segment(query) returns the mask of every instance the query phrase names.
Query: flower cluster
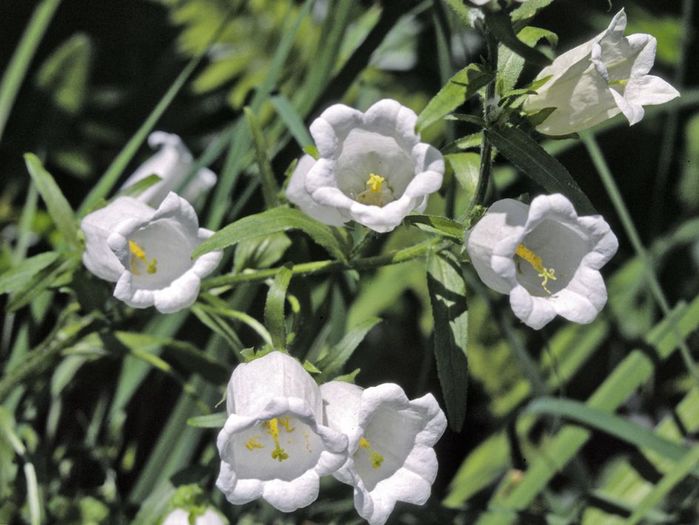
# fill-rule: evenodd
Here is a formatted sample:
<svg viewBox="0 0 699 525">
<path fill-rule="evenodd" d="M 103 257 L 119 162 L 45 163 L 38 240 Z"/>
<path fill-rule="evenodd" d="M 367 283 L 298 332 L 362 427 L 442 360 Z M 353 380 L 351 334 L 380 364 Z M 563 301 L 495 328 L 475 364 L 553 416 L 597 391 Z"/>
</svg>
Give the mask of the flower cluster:
<svg viewBox="0 0 699 525">
<path fill-rule="evenodd" d="M 446 419 L 432 394 L 410 401 L 398 385 L 386 384 L 364 390 L 359 386 L 334 381 L 319 387 L 299 363 L 287 354 L 276 351 L 235 368 L 228 385 L 227 400 L 227 421 L 216 439 L 222 463 L 216 485 L 232 504 L 243 504 L 261 497 L 278 509 L 287 512 L 309 505 L 318 497 L 320 476 L 331 475 L 354 487 L 355 506 L 359 514 L 373 525 L 384 524 L 398 500 L 422 505 L 427 499 L 437 471 L 437 459 L 432 448 L 445 429 Z"/>
</svg>

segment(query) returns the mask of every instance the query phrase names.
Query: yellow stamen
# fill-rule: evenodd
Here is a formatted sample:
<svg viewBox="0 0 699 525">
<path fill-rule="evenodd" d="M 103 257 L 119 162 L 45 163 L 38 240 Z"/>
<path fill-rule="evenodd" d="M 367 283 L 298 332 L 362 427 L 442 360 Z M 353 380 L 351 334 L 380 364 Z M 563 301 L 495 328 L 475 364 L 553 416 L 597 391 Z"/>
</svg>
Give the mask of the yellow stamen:
<svg viewBox="0 0 699 525">
<path fill-rule="evenodd" d="M 145 263 L 146 261 L 146 257 L 144 249 L 137 243 L 133 240 L 129 240 L 129 249 L 133 256 Z"/>
<path fill-rule="evenodd" d="M 372 193 L 377 193 L 381 192 L 383 183 L 385 180 L 385 178 L 381 176 L 374 173 L 370 173 L 369 178 L 366 184 Z"/>
<path fill-rule="evenodd" d="M 360 448 L 365 449 L 369 452 L 372 468 L 376 469 L 380 468 L 384 460 L 384 457 L 372 447 L 370 443 L 366 438 L 362 436 L 359 440 L 358 444 Z"/>
<path fill-rule="evenodd" d="M 547 293 L 551 294 L 550 290 L 546 286 L 550 280 L 557 280 L 554 268 L 545 268 L 542 259 L 534 252 L 523 244 L 520 243 L 516 249 L 515 254 L 530 264 L 537 273 L 538 276 L 542 278 L 541 286 Z"/>
<path fill-rule="evenodd" d="M 281 462 L 285 460 L 289 457 L 285 450 L 280 446 L 279 433 L 279 422 L 278 418 L 272 418 L 264 423 L 265 431 L 272 437 L 275 447 L 271 454 L 271 457 Z"/>
<path fill-rule="evenodd" d="M 140 269 L 139 262 L 146 265 L 146 272 L 149 274 L 157 273 L 157 259 L 154 258 L 148 261 L 145 251 L 139 244 L 132 240 L 128 240 L 129 250 L 132 255 L 130 266 L 131 272 L 136 275 L 140 275 Z"/>
<path fill-rule="evenodd" d="M 279 422 L 279 423 L 284 429 L 287 433 L 291 433 L 295 430 L 293 426 L 291 426 L 290 418 L 287 416 L 284 417 L 278 418 Z"/>
<path fill-rule="evenodd" d="M 250 451 L 252 451 L 255 449 L 259 449 L 264 448 L 264 445 L 260 442 L 258 437 L 252 437 L 245 443 L 245 447 Z"/>
</svg>

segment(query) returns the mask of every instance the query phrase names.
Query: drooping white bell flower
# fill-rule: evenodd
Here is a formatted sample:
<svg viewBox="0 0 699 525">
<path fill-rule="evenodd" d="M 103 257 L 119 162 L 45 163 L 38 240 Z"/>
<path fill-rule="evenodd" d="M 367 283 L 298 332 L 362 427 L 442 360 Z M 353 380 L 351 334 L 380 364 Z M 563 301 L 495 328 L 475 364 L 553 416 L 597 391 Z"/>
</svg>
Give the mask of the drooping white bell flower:
<svg viewBox="0 0 699 525">
<path fill-rule="evenodd" d="M 215 184 L 217 180 L 217 175 L 207 168 L 201 168 L 187 181 L 187 177 L 193 166 L 193 158 L 190 152 L 179 136 L 159 131 L 155 131 L 149 135 L 148 140 L 149 146 L 153 149 L 159 148 L 157 152 L 147 160 L 127 179 L 121 188 L 127 188 L 153 174 L 158 175 L 162 180 L 151 186 L 138 195 L 137 199 L 153 207 L 158 207 L 170 191 L 174 191 L 194 205 L 198 204 L 200 200 Z"/>
<path fill-rule="evenodd" d="M 606 30 L 591 40 L 557 57 L 552 64 L 539 73 L 537 80 L 550 77 L 535 95 L 528 95 L 522 108 L 530 114 L 548 108 L 556 108 L 536 129 L 542 133 L 554 136 L 566 135 L 587 129 L 620 113 L 624 114 L 630 125 L 638 123 L 644 116 L 643 106 L 662 104 L 680 96 L 679 92 L 667 82 L 658 77 L 648 74 L 654 62 L 656 49 L 656 39 L 651 35 L 639 33 L 624 37 L 627 19 L 623 8 L 614 17 Z"/>
<path fill-rule="evenodd" d="M 318 495 L 320 477 L 335 472 L 346 460 L 347 437 L 323 424 L 322 402 L 319 387 L 299 363 L 289 355 L 276 351 L 251 362 L 236 366 L 228 385 L 227 398 L 228 419 L 216 439 L 221 461 L 220 471 L 216 484 L 232 504 L 243 504 L 261 497 L 280 511 L 290 512 L 314 502 Z"/>
<path fill-rule="evenodd" d="M 164 520 L 161 525 L 192 525 L 192 523 L 195 525 L 227 525 L 229 524 L 228 520 L 212 508 L 208 508 L 204 513 L 196 516 L 193 522 L 190 522 L 190 513 L 182 509 L 176 509 L 169 513 Z"/>
<path fill-rule="evenodd" d="M 197 298 L 201 279 L 212 272 L 221 260 L 222 251 L 208 252 L 194 261 L 191 256 L 194 249 L 214 232 L 199 227 L 196 213 L 188 201 L 171 192 L 156 210 L 137 200 L 129 197 L 121 197 L 99 210 L 87 215 L 80 224 L 85 236 L 86 245 L 83 261 L 88 270 L 103 279 L 116 283 L 114 296 L 132 307 L 141 308 L 153 306 L 162 313 L 171 313 L 190 306 Z"/>
<path fill-rule="evenodd" d="M 354 487 L 354 502 L 357 512 L 372 525 L 381 525 L 386 522 L 398 501 L 422 505 L 428 500 L 438 467 L 437 459 L 433 447 L 446 429 L 446 418 L 432 394 L 410 401 L 398 385 L 389 383 L 366 389 L 346 382 L 332 381 L 320 386 L 325 406 L 326 421 L 329 426 L 346 434 L 349 440 L 347 461 L 335 475 L 337 479 Z"/>
<path fill-rule="evenodd" d="M 560 194 L 535 197 L 530 206 L 512 199 L 506 199 L 495 202 L 481 219 L 466 235 L 466 247 L 472 263 L 482 281 L 493 290 L 509 295 L 512 309 L 516 316 L 531 328 L 540 329 L 558 315 L 576 323 L 591 323 L 607 302 L 606 286 L 599 271 L 617 251 L 618 241 L 605 220 L 599 215 L 579 217 L 570 201 Z"/>
<path fill-rule="evenodd" d="M 309 127 L 320 156 L 314 163 L 306 157 L 302 158 L 290 181 L 287 197 L 305 212 L 326 224 L 337 225 L 353 220 L 377 232 L 391 232 L 412 210 L 423 211 L 428 195 L 438 190 L 443 182 L 444 162 L 441 153 L 433 147 L 420 141 L 420 136 L 415 131 L 416 113 L 394 100 L 384 99 L 374 104 L 364 113 L 341 104 L 334 105 L 325 110 Z"/>
</svg>

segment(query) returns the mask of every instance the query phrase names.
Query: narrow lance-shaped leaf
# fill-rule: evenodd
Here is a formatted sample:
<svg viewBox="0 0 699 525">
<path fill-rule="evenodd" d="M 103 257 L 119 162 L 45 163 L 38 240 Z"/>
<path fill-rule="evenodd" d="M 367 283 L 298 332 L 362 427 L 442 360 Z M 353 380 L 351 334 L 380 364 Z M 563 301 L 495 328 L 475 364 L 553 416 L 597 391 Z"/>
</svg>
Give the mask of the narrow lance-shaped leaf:
<svg viewBox="0 0 699 525">
<path fill-rule="evenodd" d="M 52 176 L 44 167 L 40 159 L 35 154 L 27 153 L 24 157 L 27 168 L 57 228 L 67 242 L 75 248 L 79 246 L 79 242 L 77 232 L 77 225 L 73 211 L 70 205 Z"/>
<path fill-rule="evenodd" d="M 0 294 L 9 293 L 13 293 L 23 289 L 32 281 L 36 274 L 49 266 L 57 260 L 58 256 L 57 252 L 46 252 L 27 259 L 23 261 L 17 266 L 8 270 L 0 275 Z"/>
<path fill-rule="evenodd" d="M 334 378 L 332 377 L 340 372 L 361 342 L 362 342 L 371 329 L 379 323 L 382 319 L 375 317 L 371 317 L 361 322 L 351 329 L 337 344 L 333 346 L 318 364 L 318 366 L 322 372 L 321 380 L 326 381 Z"/>
<path fill-rule="evenodd" d="M 238 243 L 244 240 L 268 235 L 273 233 L 295 229 L 301 230 L 307 234 L 316 242 L 325 248 L 332 255 L 342 261 L 346 260 L 345 252 L 348 247 L 343 245 L 330 228 L 312 219 L 298 210 L 280 207 L 245 217 L 223 228 L 201 244 L 194 250 L 193 257 L 197 257 L 205 253 L 216 250 L 220 250 Z"/>
<path fill-rule="evenodd" d="M 681 461 L 688 452 L 688 449 L 636 424 L 626 420 L 619 416 L 575 400 L 543 397 L 533 400 L 526 409 L 524 413 L 541 414 L 563 417 L 607 433 L 637 447 L 651 450 L 673 461 Z"/>
<path fill-rule="evenodd" d="M 286 348 L 286 324 L 284 312 L 287 290 L 294 272 L 287 266 L 280 268 L 270 288 L 268 293 L 264 311 L 265 323 L 271 335 L 274 348 L 278 350 L 282 350 Z"/>
<path fill-rule="evenodd" d="M 227 416 L 225 412 L 219 412 L 217 413 L 192 417 L 187 420 L 187 425 L 196 428 L 222 428 L 226 422 Z"/>
<path fill-rule="evenodd" d="M 505 128 L 490 128 L 485 132 L 495 148 L 534 181 L 551 193 L 561 193 L 570 199 L 579 214 L 595 214 L 596 212 L 593 205 L 574 180 L 566 168 L 556 159 L 550 155 L 533 139 L 520 129 L 512 127 Z"/>
<path fill-rule="evenodd" d="M 427 279 L 434 320 L 434 331 L 433 342 L 438 374 L 446 405 L 448 417 L 451 428 L 459 432 L 465 419 L 467 396 L 468 374 L 467 347 L 467 333 L 468 315 L 465 284 L 460 265 L 455 256 L 449 252 L 442 252 L 429 254 L 427 266 Z"/>
<path fill-rule="evenodd" d="M 525 60 L 506 46 L 500 46 L 498 53 L 498 85 L 501 96 L 507 95 L 515 86 L 524 66 Z M 532 26 L 528 26 L 519 31 L 517 38 L 527 45 L 533 46 L 543 39 L 545 39 L 552 45 L 556 45 L 558 38 L 556 34 L 548 30 Z"/>
<path fill-rule="evenodd" d="M 422 131 L 462 105 L 465 101 L 476 93 L 483 87 L 493 80 L 494 76 L 492 72 L 486 71 L 476 64 L 471 64 L 456 73 L 430 101 L 418 117 L 416 127 L 418 131 Z"/>
</svg>

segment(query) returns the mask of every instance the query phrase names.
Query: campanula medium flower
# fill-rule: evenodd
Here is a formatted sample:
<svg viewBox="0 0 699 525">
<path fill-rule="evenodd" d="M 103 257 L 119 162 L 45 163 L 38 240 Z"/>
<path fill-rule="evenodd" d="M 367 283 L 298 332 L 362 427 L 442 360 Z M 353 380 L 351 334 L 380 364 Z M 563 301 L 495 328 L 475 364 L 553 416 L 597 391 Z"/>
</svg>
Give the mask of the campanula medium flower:
<svg viewBox="0 0 699 525">
<path fill-rule="evenodd" d="M 441 152 L 422 141 L 414 129 L 417 117 L 413 111 L 394 100 L 385 99 L 374 104 L 364 113 L 341 104 L 330 106 L 311 124 L 310 129 L 320 157 L 316 162 L 310 157 L 302 158 L 292 176 L 287 193 L 288 199 L 314 218 L 331 225 L 338 225 L 353 220 L 377 232 L 391 232 L 412 210 L 423 211 L 428 195 L 438 190 L 442 183 L 444 164 Z"/>
<path fill-rule="evenodd" d="M 389 383 L 365 389 L 353 384 L 337 381 L 332 381 L 320 386 L 325 405 L 326 421 L 329 426 L 346 434 L 349 441 L 347 461 L 335 475 L 337 479 L 354 487 L 354 502 L 357 512 L 372 525 L 381 525 L 386 522 L 398 501 L 422 505 L 428 500 L 438 467 L 437 459 L 433 447 L 446 429 L 446 418 L 433 396 L 429 394 L 411 401 L 398 385 Z"/>
<path fill-rule="evenodd" d="M 170 191 L 174 191 L 186 200 L 194 205 L 198 204 L 204 196 L 215 184 L 218 178 L 209 168 L 201 168 L 187 181 L 187 177 L 193 168 L 193 158 L 190 152 L 179 136 L 159 131 L 149 134 L 148 141 L 150 147 L 159 150 L 142 164 L 124 183 L 123 188 L 127 188 L 153 174 L 157 175 L 163 179 L 145 190 L 135 198 L 153 207 L 158 207 Z"/>
<path fill-rule="evenodd" d="M 220 471 L 216 484 L 232 504 L 243 504 L 261 497 L 280 511 L 290 512 L 310 504 L 318 497 L 320 476 L 334 473 L 346 460 L 347 438 L 341 433 L 323 425 L 323 409 L 319 387 L 297 360 L 284 353 L 273 352 L 251 362 L 238 365 L 233 372 L 227 390 L 227 421 L 216 439 L 221 461 Z"/>
<path fill-rule="evenodd" d="M 644 116 L 643 106 L 662 104 L 679 96 L 679 92 L 663 79 L 647 74 L 653 65 L 656 51 L 656 38 L 647 34 L 634 34 L 624 37 L 627 19 L 623 8 L 613 19 L 606 30 L 591 40 L 557 57 L 552 64 L 539 73 L 536 80 L 548 78 L 535 95 L 528 95 L 522 108 L 530 114 L 549 108 L 556 108 L 536 129 L 542 133 L 554 136 L 566 135 L 587 129 L 620 113 L 624 114 L 630 125 L 638 123 Z"/>
<path fill-rule="evenodd" d="M 576 323 L 591 323 L 607 302 L 606 286 L 599 270 L 617 252 L 618 240 L 600 215 L 579 217 L 570 201 L 560 194 L 535 197 L 530 206 L 512 199 L 506 199 L 495 202 L 481 219 L 466 235 L 466 247 L 472 263 L 482 281 L 495 291 L 509 295 L 512 309 L 516 316 L 531 328 L 540 329 L 558 315 Z"/>
<path fill-rule="evenodd" d="M 209 252 L 194 260 L 190 257 L 194 249 L 214 232 L 199 227 L 196 212 L 186 200 L 170 192 L 156 210 L 134 198 L 122 197 L 116 199 L 105 207 L 87 215 L 80 224 L 85 236 L 85 251 L 83 255 L 83 262 L 89 271 L 101 278 L 116 283 L 114 296 L 132 307 L 141 308 L 153 306 L 162 313 L 171 313 L 190 306 L 197 298 L 201 279 L 213 271 L 222 257 L 222 251 Z"/>
</svg>

